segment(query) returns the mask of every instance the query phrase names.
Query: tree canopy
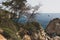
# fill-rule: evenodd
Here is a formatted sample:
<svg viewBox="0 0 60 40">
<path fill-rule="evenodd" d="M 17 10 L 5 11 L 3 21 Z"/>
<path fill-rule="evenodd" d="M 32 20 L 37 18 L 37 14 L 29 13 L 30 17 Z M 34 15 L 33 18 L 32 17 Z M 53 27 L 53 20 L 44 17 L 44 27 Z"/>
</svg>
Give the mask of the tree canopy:
<svg viewBox="0 0 60 40">
<path fill-rule="evenodd" d="M 30 20 L 31 19 L 32 21 L 31 17 L 32 19 L 35 14 L 34 13 L 40 8 L 40 4 L 35 6 L 36 7 L 32 7 L 29 3 L 28 5 L 27 0 L 7 0 L 1 4 L 7 7 L 5 8 L 9 8 L 9 12 L 10 11 L 15 14 L 13 16 L 12 18 L 16 18 L 14 17 L 18 16 L 18 20 L 17 21 L 21 18 L 19 17 L 24 14 L 25 16 L 27 14 L 28 19 Z M 32 14 L 30 14 L 28 17 L 28 13 L 31 13 L 29 11 L 32 10 L 33 8 Z"/>
<path fill-rule="evenodd" d="M 19 12 L 25 11 L 30 9 L 28 7 L 26 4 L 27 1 L 25 0 L 8 0 L 2 3 L 2 4 L 7 7 L 9 7 L 10 10 L 16 12 L 14 13 Z"/>
</svg>

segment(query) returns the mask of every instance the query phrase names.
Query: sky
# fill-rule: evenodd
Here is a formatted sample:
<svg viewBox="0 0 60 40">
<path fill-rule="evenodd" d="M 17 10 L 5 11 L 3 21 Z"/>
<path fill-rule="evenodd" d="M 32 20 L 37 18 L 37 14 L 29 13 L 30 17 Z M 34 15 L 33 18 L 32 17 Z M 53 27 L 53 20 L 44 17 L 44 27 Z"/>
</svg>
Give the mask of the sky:
<svg viewBox="0 0 60 40">
<path fill-rule="evenodd" d="M 41 4 L 41 6 L 38 11 L 40 13 L 60 13 L 60 0 L 27 0 L 29 4 L 31 4 L 33 6 L 40 4 Z M 0 0 L 0 4 L 2 1 L 4 0 Z"/>
<path fill-rule="evenodd" d="M 38 12 L 47 13 L 60 13 L 60 0 L 28 0 L 28 3 L 32 5 L 33 6 L 38 5 L 36 4 L 41 4 L 42 5 L 39 10 Z"/>
</svg>

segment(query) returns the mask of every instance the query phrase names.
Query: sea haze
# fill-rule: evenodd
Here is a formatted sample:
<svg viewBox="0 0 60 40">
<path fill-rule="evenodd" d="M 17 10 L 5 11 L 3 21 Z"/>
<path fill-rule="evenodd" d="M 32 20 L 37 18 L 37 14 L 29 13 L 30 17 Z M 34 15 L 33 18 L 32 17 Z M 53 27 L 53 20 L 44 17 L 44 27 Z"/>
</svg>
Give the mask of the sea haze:
<svg viewBox="0 0 60 40">
<path fill-rule="evenodd" d="M 46 27 L 50 21 L 54 19 L 55 18 L 60 18 L 60 13 L 40 13 L 40 15 L 36 15 L 36 18 L 39 23 L 41 23 L 44 28 L 46 28 Z"/>
<path fill-rule="evenodd" d="M 46 27 L 50 21 L 54 19 L 55 18 L 60 18 L 60 13 L 40 13 L 36 14 L 36 17 L 35 17 L 38 23 L 39 22 L 45 29 Z M 27 22 L 27 18 L 25 17 L 21 17 L 19 20 L 19 22 L 23 22 L 21 23 Z"/>
</svg>

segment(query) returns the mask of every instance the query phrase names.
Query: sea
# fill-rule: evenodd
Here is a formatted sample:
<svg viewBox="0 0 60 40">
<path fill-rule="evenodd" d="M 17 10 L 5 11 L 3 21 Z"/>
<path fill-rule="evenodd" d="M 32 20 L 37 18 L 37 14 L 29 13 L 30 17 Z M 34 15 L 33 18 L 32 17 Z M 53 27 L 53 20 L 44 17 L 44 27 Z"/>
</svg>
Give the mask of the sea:
<svg viewBox="0 0 60 40">
<path fill-rule="evenodd" d="M 39 22 L 45 30 L 45 28 L 46 28 L 50 21 L 54 19 L 55 18 L 60 18 L 60 13 L 37 13 L 35 17 L 38 23 Z M 18 23 L 19 22 L 23 23 L 27 22 L 27 18 L 23 16 L 19 19 Z"/>
</svg>

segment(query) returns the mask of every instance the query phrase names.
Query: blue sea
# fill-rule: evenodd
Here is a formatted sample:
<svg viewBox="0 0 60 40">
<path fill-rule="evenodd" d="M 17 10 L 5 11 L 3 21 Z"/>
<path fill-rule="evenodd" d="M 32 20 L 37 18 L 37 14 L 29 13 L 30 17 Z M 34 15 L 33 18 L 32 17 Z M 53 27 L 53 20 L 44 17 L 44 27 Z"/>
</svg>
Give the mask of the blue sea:
<svg viewBox="0 0 60 40">
<path fill-rule="evenodd" d="M 36 17 L 35 17 L 38 23 L 39 22 L 45 30 L 45 28 L 46 28 L 49 22 L 55 18 L 60 18 L 60 13 L 40 13 L 36 14 Z M 23 22 L 21 23 L 27 22 L 27 18 L 25 17 L 21 17 L 19 20 L 19 22 Z"/>
</svg>

